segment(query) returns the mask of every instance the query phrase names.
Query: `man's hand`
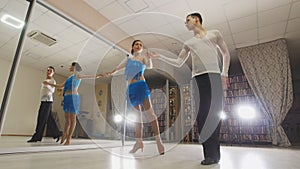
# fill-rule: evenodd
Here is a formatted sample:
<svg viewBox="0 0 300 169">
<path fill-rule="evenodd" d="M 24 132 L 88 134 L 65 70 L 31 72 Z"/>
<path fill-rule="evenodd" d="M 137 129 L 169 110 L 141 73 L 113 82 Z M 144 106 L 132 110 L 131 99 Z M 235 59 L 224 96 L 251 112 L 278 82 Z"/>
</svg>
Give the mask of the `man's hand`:
<svg viewBox="0 0 300 169">
<path fill-rule="evenodd" d="M 50 83 L 45 80 L 43 82 L 44 85 L 49 85 Z"/>
<path fill-rule="evenodd" d="M 222 84 L 223 90 L 227 90 L 229 86 L 230 82 L 229 84 L 229 78 L 225 76 L 221 76 L 222 82 Z"/>
</svg>

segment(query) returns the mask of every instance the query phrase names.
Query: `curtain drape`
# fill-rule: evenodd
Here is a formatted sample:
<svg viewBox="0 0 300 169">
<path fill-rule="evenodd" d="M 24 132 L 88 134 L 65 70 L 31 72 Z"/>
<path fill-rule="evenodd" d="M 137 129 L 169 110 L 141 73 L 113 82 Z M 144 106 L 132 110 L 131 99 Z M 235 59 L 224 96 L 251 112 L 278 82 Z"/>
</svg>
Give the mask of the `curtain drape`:
<svg viewBox="0 0 300 169">
<path fill-rule="evenodd" d="M 286 41 L 285 39 L 279 39 L 274 41 L 266 43 L 248 47 L 237 49 L 238 57 L 245 75 L 259 103 L 263 110 L 270 119 L 272 144 L 286 147 L 291 145 L 291 144 L 286 135 L 281 125 L 285 117 L 292 105 L 293 99 L 292 83 L 290 66 L 287 48 Z"/>
</svg>

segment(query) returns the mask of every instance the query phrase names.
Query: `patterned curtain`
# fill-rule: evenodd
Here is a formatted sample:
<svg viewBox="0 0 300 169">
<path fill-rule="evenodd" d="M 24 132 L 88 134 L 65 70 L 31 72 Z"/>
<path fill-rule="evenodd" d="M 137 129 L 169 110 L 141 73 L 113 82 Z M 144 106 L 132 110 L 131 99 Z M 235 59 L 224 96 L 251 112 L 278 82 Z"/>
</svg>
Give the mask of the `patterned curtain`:
<svg viewBox="0 0 300 169">
<path fill-rule="evenodd" d="M 286 42 L 285 39 L 280 39 L 268 43 L 260 44 L 254 46 L 246 47 L 238 49 L 238 57 L 241 63 L 242 68 L 248 81 L 250 86 L 264 111 L 270 119 L 272 144 L 286 147 L 291 145 L 281 125 L 285 117 L 292 105 L 293 99 L 292 83 L 290 66 Z"/>
</svg>

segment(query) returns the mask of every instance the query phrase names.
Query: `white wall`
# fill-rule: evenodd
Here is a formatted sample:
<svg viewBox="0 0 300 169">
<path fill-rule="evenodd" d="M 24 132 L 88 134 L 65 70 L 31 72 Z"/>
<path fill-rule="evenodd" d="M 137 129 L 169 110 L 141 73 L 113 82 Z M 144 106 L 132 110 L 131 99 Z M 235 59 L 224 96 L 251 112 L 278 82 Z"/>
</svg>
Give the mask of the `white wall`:
<svg viewBox="0 0 300 169">
<path fill-rule="evenodd" d="M 105 86 L 97 85 L 93 84 L 94 79 L 83 79 L 79 88 L 79 93 L 81 100 L 80 110 L 83 111 L 90 113 L 86 116 L 87 119 L 92 120 L 93 126 L 89 126 L 92 127 L 89 129 L 87 125 L 86 128 L 86 132 L 91 136 L 100 135 L 105 133 L 105 126 L 106 122 L 104 117 L 103 114 L 106 115 L 107 111 L 102 111 L 98 106 L 96 97 L 97 97 L 96 89 L 99 90 L 106 87 Z M 80 121 L 82 125 L 83 129 L 84 127 L 85 119 L 80 119 L 83 121 Z M 102 104 L 107 104 L 106 99 L 105 101 L 104 99 Z M 102 92 L 106 95 L 107 91 Z"/>
<path fill-rule="evenodd" d="M 43 71 L 37 70 L 27 66 L 20 65 L 17 71 L 15 82 L 12 88 L 12 92 L 8 103 L 7 112 L 4 121 L 4 125 L 3 129 L 2 134 L 17 135 L 32 135 L 35 129 L 38 109 L 40 104 L 40 89 L 42 81 L 45 79 L 46 73 L 47 72 Z M 3 95 L 5 90 L 8 77 L 11 67 L 11 62 L 1 59 L 0 60 L 0 92 L 1 102 L 2 104 Z M 63 77 L 55 76 L 56 81 L 62 81 Z M 54 105 L 52 110 L 56 111 L 60 109 L 59 107 Z"/>
<path fill-rule="evenodd" d="M 29 135 L 33 133 L 36 122 L 36 116 L 38 107 L 40 102 L 39 99 L 40 86 L 42 81 L 45 76 L 44 76 L 42 71 L 38 71 L 29 67 L 21 66 L 17 70 L 15 82 L 12 88 L 12 92 L 8 104 L 7 112 L 4 121 L 4 126 L 2 134 L 27 134 Z M 3 97 L 6 86 L 6 84 L 11 67 L 11 62 L 6 61 L 2 59 L 0 63 L 1 81 L 0 85 L 1 95 L 1 102 Z"/>
</svg>

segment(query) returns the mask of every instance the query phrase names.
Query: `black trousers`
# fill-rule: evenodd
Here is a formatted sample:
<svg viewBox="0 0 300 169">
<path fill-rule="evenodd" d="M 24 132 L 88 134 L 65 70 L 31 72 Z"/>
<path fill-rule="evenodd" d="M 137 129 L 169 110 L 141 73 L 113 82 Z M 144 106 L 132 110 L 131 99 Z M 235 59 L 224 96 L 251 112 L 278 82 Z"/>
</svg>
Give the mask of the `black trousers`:
<svg viewBox="0 0 300 169">
<path fill-rule="evenodd" d="M 32 137 L 32 140 L 39 141 L 43 140 L 42 139 L 46 123 L 47 125 L 47 130 L 51 130 L 46 132 L 52 134 L 47 136 L 54 137 L 59 137 L 61 134 L 55 121 L 52 115 L 52 102 L 50 102 L 42 101 L 40 105 L 39 112 L 38 110 L 37 124 L 35 132 Z"/>
<path fill-rule="evenodd" d="M 223 94 L 222 83 L 220 74 L 214 73 L 206 73 L 208 74 L 199 75 L 194 77 L 196 82 L 197 86 L 196 88 L 195 86 L 196 92 L 198 88 L 199 97 L 196 97 L 196 105 L 198 105 L 197 125 L 199 131 L 199 135 L 200 141 L 203 145 L 204 159 L 211 158 L 215 160 L 220 160 L 220 152 L 219 135 L 221 122 L 220 119 L 220 114 L 223 108 Z"/>
</svg>

